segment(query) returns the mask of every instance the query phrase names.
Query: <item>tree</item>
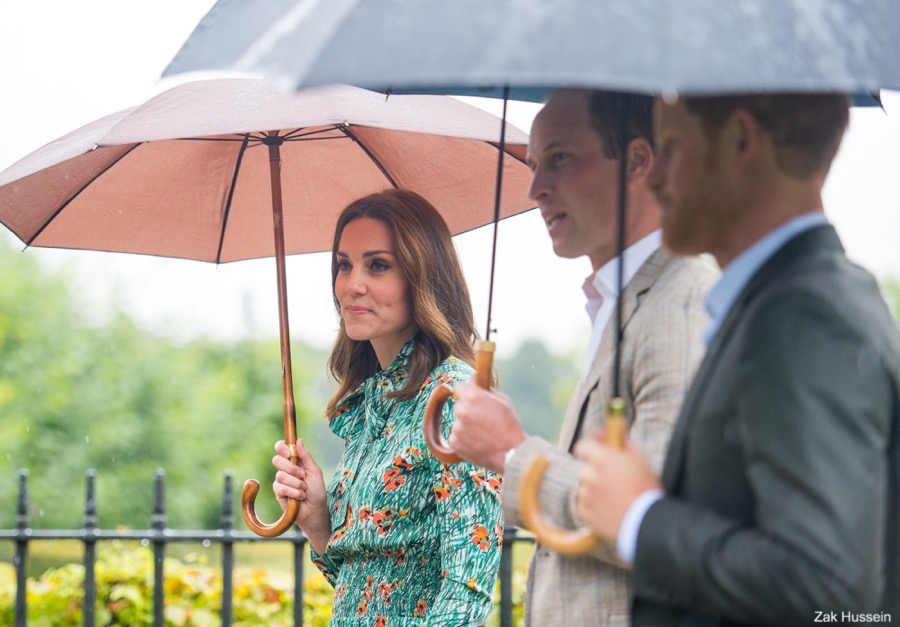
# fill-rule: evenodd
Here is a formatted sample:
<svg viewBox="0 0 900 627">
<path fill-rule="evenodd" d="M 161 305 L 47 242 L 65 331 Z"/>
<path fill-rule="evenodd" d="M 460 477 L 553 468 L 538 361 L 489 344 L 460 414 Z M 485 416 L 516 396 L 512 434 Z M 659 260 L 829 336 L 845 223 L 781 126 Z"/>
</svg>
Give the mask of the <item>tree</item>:
<svg viewBox="0 0 900 627">
<path fill-rule="evenodd" d="M 579 374 L 573 358 L 556 356 L 539 340 L 527 340 L 522 343 L 510 359 L 497 359 L 496 366 L 500 383 L 500 389 L 512 399 L 526 431 L 530 434 L 539 435 L 553 442 L 557 439 L 569 397 L 577 384 Z"/>
<path fill-rule="evenodd" d="M 18 253 L 0 242 L 0 264 L 4 269 L 4 281 L 0 282 L 0 435 L 5 459 L 0 482 L 0 524 L 8 528 L 14 524 L 18 468 L 28 468 L 33 527 L 80 527 L 84 508 L 84 477 L 88 468 L 96 468 L 100 524 L 146 527 L 150 522 L 155 469 L 166 469 L 169 524 L 178 527 L 217 526 L 221 504 L 221 476 L 230 470 L 238 482 L 254 476 L 264 484 L 273 480 L 271 443 L 282 437 L 280 357 L 277 341 L 226 343 L 198 340 L 185 344 L 145 332 L 114 307 L 109 323 L 92 327 L 66 273 L 45 272 L 31 255 Z M 322 431 L 323 377 L 313 375 L 325 358 L 319 352 L 299 344 L 294 347 L 298 432 Z M 260 499 L 260 516 L 273 517 L 280 512 L 274 499 Z"/>
</svg>

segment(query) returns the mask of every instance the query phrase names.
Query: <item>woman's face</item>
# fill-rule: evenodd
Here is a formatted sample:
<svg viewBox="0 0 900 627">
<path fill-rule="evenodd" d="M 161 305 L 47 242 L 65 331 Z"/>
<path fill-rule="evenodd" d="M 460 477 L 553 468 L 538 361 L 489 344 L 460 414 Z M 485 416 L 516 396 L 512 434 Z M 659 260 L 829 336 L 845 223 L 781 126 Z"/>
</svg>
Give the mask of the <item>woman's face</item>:
<svg viewBox="0 0 900 627">
<path fill-rule="evenodd" d="M 347 335 L 355 341 L 370 341 L 382 368 L 389 366 L 403 345 L 417 330 L 413 317 L 410 287 L 399 265 L 395 252 L 393 235 L 387 225 L 378 220 L 363 217 L 352 220 L 343 229 L 336 254 L 337 272 L 334 289 Z"/>
</svg>

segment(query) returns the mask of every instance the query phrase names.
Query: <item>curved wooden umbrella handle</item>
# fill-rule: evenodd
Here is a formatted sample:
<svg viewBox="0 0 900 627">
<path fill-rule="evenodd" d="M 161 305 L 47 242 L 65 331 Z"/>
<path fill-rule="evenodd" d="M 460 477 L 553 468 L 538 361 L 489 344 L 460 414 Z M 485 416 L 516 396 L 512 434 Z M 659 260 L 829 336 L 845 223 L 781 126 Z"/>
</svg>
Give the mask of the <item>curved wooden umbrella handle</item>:
<svg viewBox="0 0 900 627">
<path fill-rule="evenodd" d="M 455 464 L 463 461 L 449 445 L 443 437 L 440 430 L 443 407 L 453 393 L 449 386 L 442 384 L 435 388 L 426 406 L 424 418 L 424 435 L 426 444 L 438 460 L 445 464 Z M 493 362 L 495 342 L 483 340 L 476 344 L 476 364 L 475 381 L 477 386 L 489 390 L 493 371 Z"/>
<path fill-rule="evenodd" d="M 242 492 L 242 512 L 245 522 L 250 529 L 261 537 L 273 538 L 282 535 L 295 523 L 300 507 L 300 502 L 293 499 L 288 499 L 286 508 L 279 520 L 272 524 L 268 525 L 262 522 L 255 513 L 255 500 L 260 488 L 259 483 L 254 479 L 249 479 L 245 482 Z"/>
<path fill-rule="evenodd" d="M 588 552 L 597 546 L 601 540 L 589 529 L 568 530 L 557 527 L 546 520 L 541 511 L 539 498 L 541 481 L 550 461 L 545 455 L 539 455 L 526 470 L 521 479 L 519 488 L 520 514 L 527 528 L 534 532 L 541 544 L 560 554 L 571 556 L 576 556 Z M 604 427 L 608 446 L 619 449 L 624 448 L 626 425 L 624 414 L 624 402 L 620 397 L 611 400 Z"/>
</svg>

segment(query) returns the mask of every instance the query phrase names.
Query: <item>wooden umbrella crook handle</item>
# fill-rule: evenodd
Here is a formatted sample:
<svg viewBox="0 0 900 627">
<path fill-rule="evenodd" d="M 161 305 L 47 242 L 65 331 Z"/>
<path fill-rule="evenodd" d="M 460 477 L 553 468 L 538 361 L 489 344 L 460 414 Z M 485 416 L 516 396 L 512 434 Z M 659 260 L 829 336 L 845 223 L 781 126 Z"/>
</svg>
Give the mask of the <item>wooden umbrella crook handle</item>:
<svg viewBox="0 0 900 627">
<path fill-rule="evenodd" d="M 445 464 L 455 464 L 463 461 L 448 444 L 441 434 L 441 416 L 445 404 L 453 394 L 452 389 L 444 383 L 435 388 L 426 406 L 424 420 L 424 435 L 426 444 L 438 460 Z M 483 389 L 490 389 L 493 370 L 493 362 L 495 342 L 483 340 L 476 344 L 476 365 L 475 380 L 476 384 Z"/>
<path fill-rule="evenodd" d="M 274 523 L 267 525 L 259 519 L 255 511 L 255 500 L 260 488 L 259 483 L 254 479 L 249 479 L 245 482 L 242 492 L 242 513 L 246 524 L 253 532 L 262 537 L 273 538 L 282 535 L 295 523 L 300 507 L 300 502 L 294 499 L 288 499 L 286 507 L 280 519 Z M 296 460 L 292 456 L 292 460 L 296 465 Z"/>
<path fill-rule="evenodd" d="M 539 498 L 541 481 L 550 461 L 545 455 L 539 455 L 522 475 L 519 488 L 520 514 L 527 528 L 534 532 L 541 544 L 558 553 L 570 556 L 581 555 L 591 550 L 599 544 L 600 540 L 590 529 L 567 530 L 560 528 L 548 522 L 541 511 Z M 620 449 L 624 448 L 626 425 L 624 414 L 624 401 L 620 398 L 616 398 L 611 401 L 605 423 L 606 441 L 610 447 Z"/>
</svg>

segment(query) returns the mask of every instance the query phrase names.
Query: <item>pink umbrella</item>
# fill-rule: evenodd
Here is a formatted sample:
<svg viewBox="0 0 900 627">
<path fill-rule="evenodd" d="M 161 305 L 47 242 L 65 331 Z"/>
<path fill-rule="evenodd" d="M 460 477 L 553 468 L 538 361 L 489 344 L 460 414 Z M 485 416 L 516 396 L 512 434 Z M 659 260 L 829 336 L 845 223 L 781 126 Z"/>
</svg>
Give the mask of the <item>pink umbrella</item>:
<svg viewBox="0 0 900 627">
<path fill-rule="evenodd" d="M 182 84 L 134 108 L 114 113 L 47 144 L 0 173 L 0 221 L 29 246 L 115 251 L 218 262 L 276 256 L 284 397 L 284 435 L 292 451 L 296 438 L 284 255 L 329 250 L 338 213 L 354 199 L 390 187 L 408 188 L 424 196 L 438 209 L 454 235 L 493 221 L 500 144 L 511 158 L 502 160 L 503 189 L 499 204 L 501 218 L 532 208 L 526 197 L 531 174 L 524 163 L 527 134 L 508 124 L 501 144 L 501 119 L 479 108 L 445 96 L 390 96 L 342 85 L 284 93 L 257 79 L 217 79 Z M 292 525 L 300 503 L 293 501 L 279 521 L 267 526 L 253 512 L 258 483 L 249 479 L 243 490 L 243 515 L 249 527 L 262 536 L 278 536 Z"/>
</svg>

